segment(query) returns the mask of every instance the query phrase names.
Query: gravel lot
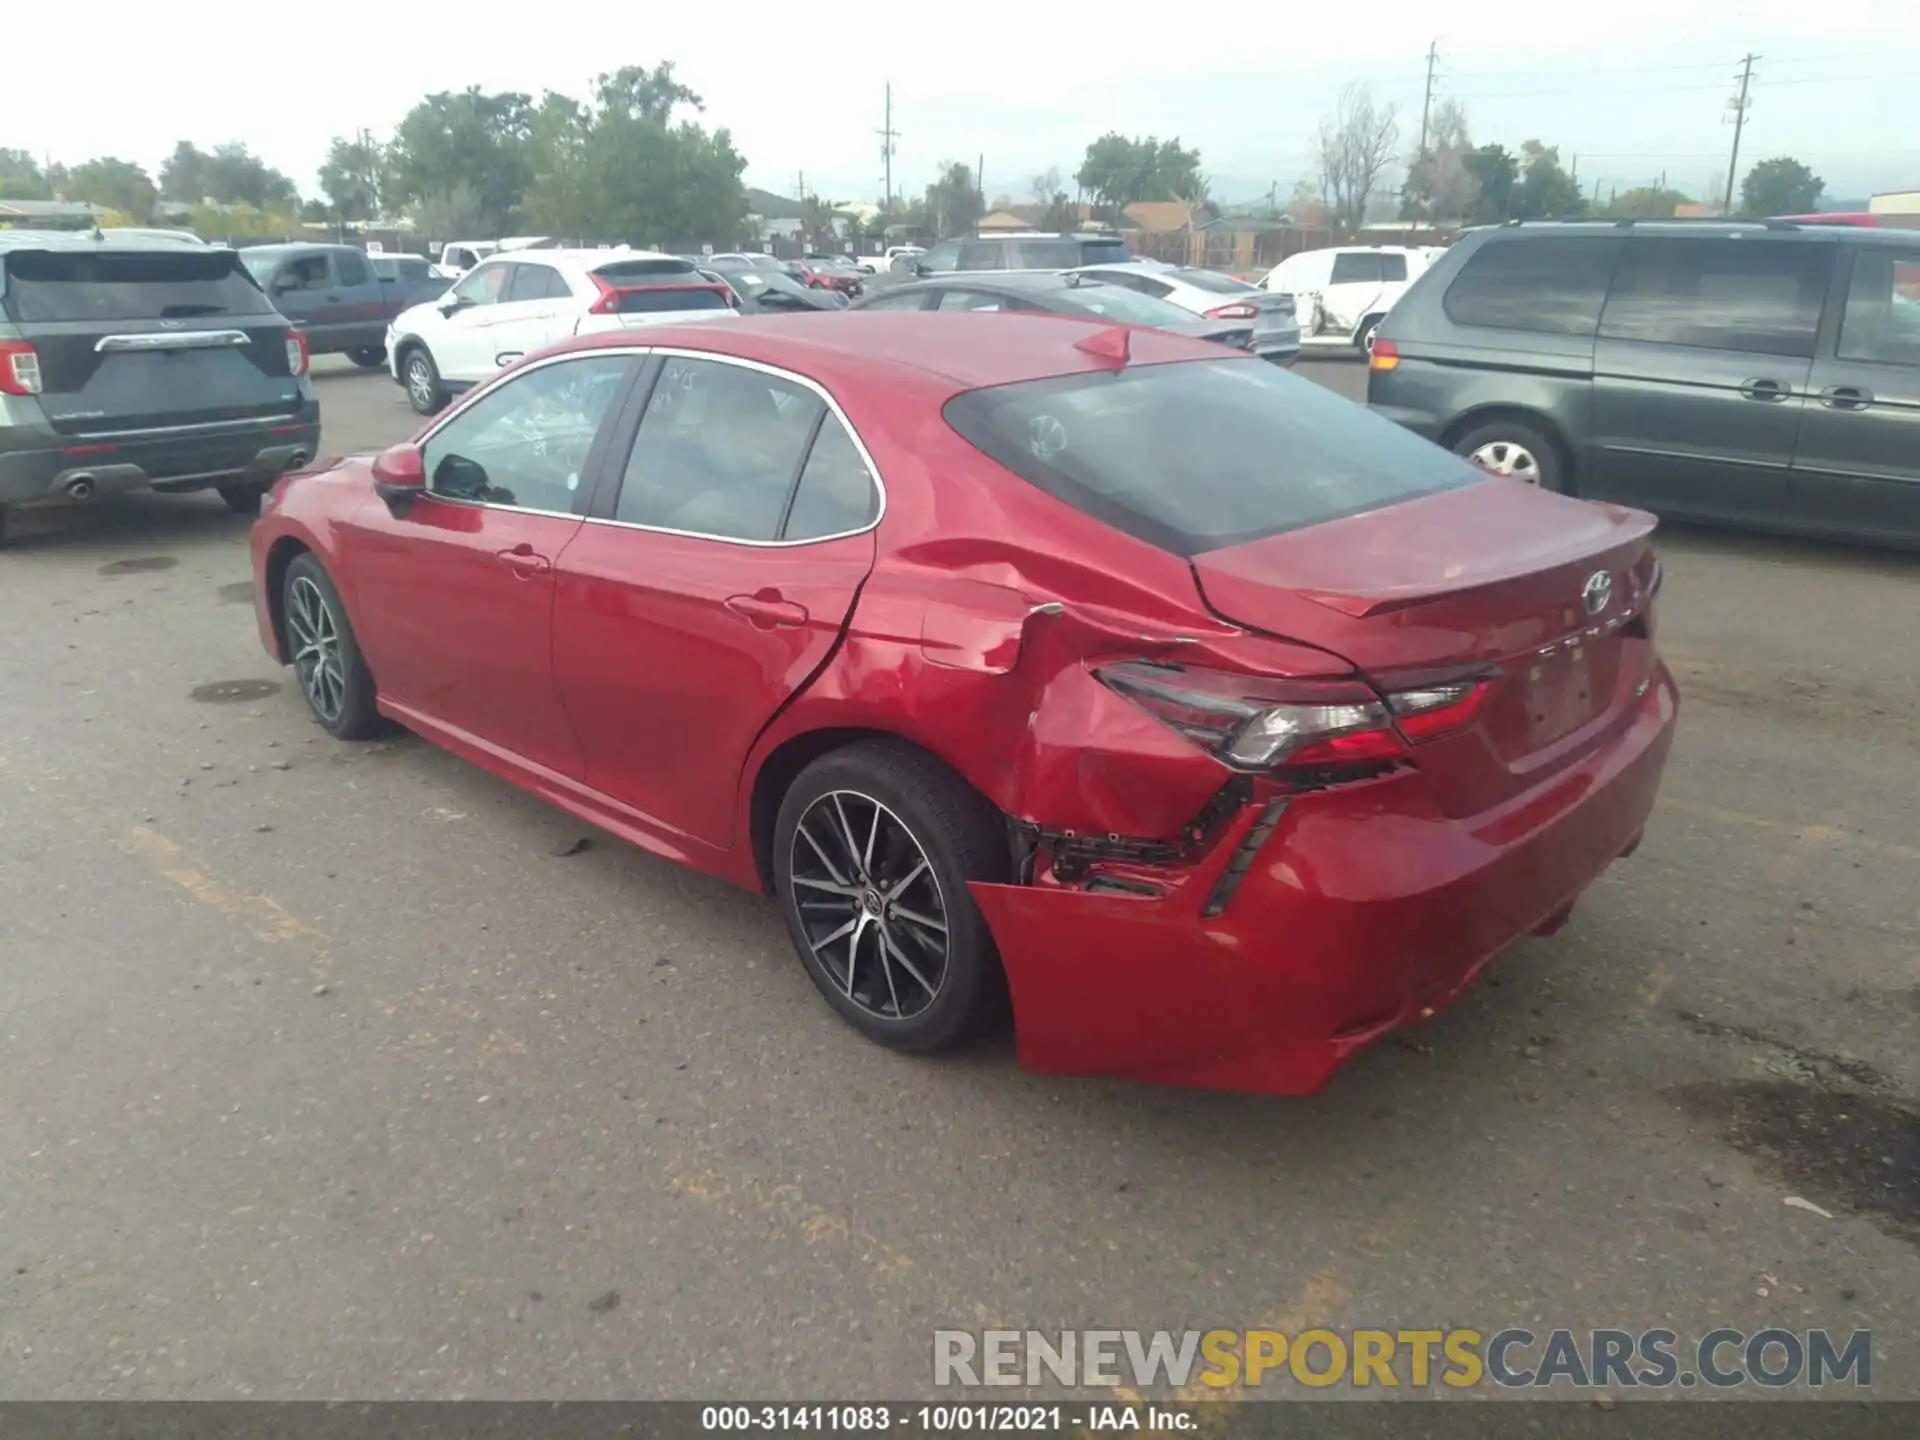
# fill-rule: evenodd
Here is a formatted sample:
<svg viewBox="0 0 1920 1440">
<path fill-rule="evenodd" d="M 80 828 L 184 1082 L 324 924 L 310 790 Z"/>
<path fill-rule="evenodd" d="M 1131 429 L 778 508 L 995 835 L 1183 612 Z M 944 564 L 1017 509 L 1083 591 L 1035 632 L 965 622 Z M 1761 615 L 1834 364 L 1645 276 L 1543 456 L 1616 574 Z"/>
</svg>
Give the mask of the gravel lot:
<svg viewBox="0 0 1920 1440">
<path fill-rule="evenodd" d="M 606 840 L 564 857 L 578 824 L 413 738 L 353 748 L 320 735 L 254 635 L 243 524 L 211 497 L 142 497 L 116 507 L 42 515 L 0 560 L 0 1390 L 6 1397 L 895 1396 L 926 1393 L 935 1326 L 1474 1326 L 1871 1327 L 1878 1395 L 1920 1398 L 1920 1141 L 1912 1108 L 1920 1094 L 1920 558 L 1676 529 L 1666 535 L 1665 647 L 1683 689 L 1682 736 L 1647 843 L 1601 882 L 1559 936 L 1523 943 L 1434 1024 L 1365 1055 L 1314 1100 L 1267 1100 L 1025 1076 L 1004 1044 L 947 1063 L 904 1060 L 862 1043 L 816 999 L 771 908 Z M 322 363 L 327 448 L 373 448 L 414 424 L 390 381 Z M 1358 366 L 1310 364 L 1301 373 L 1358 394 Z"/>
</svg>

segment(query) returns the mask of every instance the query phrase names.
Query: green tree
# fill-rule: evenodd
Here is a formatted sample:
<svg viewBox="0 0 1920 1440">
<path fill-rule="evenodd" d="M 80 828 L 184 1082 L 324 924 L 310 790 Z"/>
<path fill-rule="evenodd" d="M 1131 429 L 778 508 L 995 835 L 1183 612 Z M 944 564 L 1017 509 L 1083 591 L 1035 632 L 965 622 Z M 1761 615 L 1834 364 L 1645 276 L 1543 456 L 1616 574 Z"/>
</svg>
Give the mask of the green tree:
<svg viewBox="0 0 1920 1440">
<path fill-rule="evenodd" d="M 1465 217 L 1471 224 L 1491 224 L 1511 218 L 1520 171 L 1518 158 L 1499 144 L 1487 144 L 1471 151 L 1462 157 L 1462 163 L 1474 186 L 1475 198 Z"/>
<path fill-rule="evenodd" d="M 366 221 L 378 216 L 382 209 L 381 185 L 384 167 L 384 154 L 381 146 L 364 133 L 354 138 L 334 137 L 330 144 L 327 159 L 319 171 L 320 185 L 327 199 L 329 217 L 344 221 Z"/>
<path fill-rule="evenodd" d="M 52 199 L 52 191 L 48 178 L 31 153 L 22 149 L 0 148 L 0 196 L 24 199 Z"/>
<path fill-rule="evenodd" d="M 1074 177 L 1079 186 L 1116 218 L 1127 205 L 1140 201 L 1191 199 L 1203 184 L 1200 174 L 1200 151 L 1183 147 L 1177 137 L 1162 141 L 1155 137 L 1131 138 L 1110 131 L 1088 145 L 1082 163 Z"/>
<path fill-rule="evenodd" d="M 946 162 L 941 165 L 939 179 L 927 187 L 925 198 L 926 223 L 938 239 L 971 234 L 985 212 L 972 168 L 961 162 Z"/>
<path fill-rule="evenodd" d="M 811 195 L 802 198 L 802 227 L 804 243 L 809 247 L 825 251 L 833 251 L 839 249 L 839 237 L 835 227 L 836 213 L 833 203 L 817 195 Z"/>
<path fill-rule="evenodd" d="M 227 206 L 250 206 L 259 209 L 289 209 L 299 204 L 296 188 L 289 178 L 260 159 L 243 142 L 227 142 L 206 153 L 189 141 L 179 141 L 159 171 L 159 194 L 167 200 L 193 206 L 206 202 Z"/>
<path fill-rule="evenodd" d="M 1741 212 L 1750 216 L 1762 217 L 1810 213 L 1815 211 L 1826 183 L 1802 163 L 1790 157 L 1775 157 L 1758 162 L 1749 172 L 1741 184 Z"/>
<path fill-rule="evenodd" d="M 151 224 L 159 193 L 149 174 L 138 164 L 113 157 L 99 157 L 75 167 L 67 174 L 65 188 L 68 198 L 123 212 L 140 224 Z"/>
<path fill-rule="evenodd" d="M 1470 213 L 1478 197 L 1478 186 L 1466 159 L 1473 153 L 1464 106 L 1448 98 L 1434 107 L 1424 154 L 1416 147 L 1408 162 L 1408 172 L 1401 208 L 1402 219 L 1445 223 L 1458 221 Z"/>
<path fill-rule="evenodd" d="M 1672 218 L 1679 206 L 1693 203 L 1690 197 L 1681 192 L 1654 186 L 1632 188 L 1615 196 L 1602 212 L 1607 218 Z"/>
<path fill-rule="evenodd" d="M 1511 215 L 1521 219 L 1564 219 L 1581 217 L 1587 209 L 1585 198 L 1578 184 L 1560 164 L 1558 149 L 1531 138 L 1522 145 L 1520 184 L 1512 196 Z"/>
<path fill-rule="evenodd" d="M 1056 190 L 1047 203 L 1047 207 L 1036 228 L 1045 231 L 1067 232 L 1077 229 L 1079 225 L 1078 215 L 1069 195 L 1063 190 Z"/>
<path fill-rule="evenodd" d="M 420 207 L 433 200 L 464 194 L 481 238 L 511 233 L 531 181 L 530 147 L 536 110 L 530 96 L 519 92 L 486 93 L 471 87 L 461 92 L 437 92 L 424 98 L 402 119 L 389 146 L 383 193 L 390 203 L 408 207 L 418 216 Z"/>
</svg>

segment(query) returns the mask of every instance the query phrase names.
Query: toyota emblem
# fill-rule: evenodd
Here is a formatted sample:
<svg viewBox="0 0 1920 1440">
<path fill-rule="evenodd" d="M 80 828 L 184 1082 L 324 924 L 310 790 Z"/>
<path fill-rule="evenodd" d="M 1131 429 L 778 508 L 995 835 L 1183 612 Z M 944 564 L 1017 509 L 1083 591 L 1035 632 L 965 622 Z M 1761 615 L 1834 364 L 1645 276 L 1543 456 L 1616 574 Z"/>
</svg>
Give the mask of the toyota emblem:
<svg viewBox="0 0 1920 1440">
<path fill-rule="evenodd" d="M 1582 603 L 1586 614 L 1590 617 L 1600 615 L 1611 602 L 1613 587 L 1612 578 L 1607 571 L 1601 570 L 1592 573 L 1587 579 L 1582 590 Z"/>
</svg>

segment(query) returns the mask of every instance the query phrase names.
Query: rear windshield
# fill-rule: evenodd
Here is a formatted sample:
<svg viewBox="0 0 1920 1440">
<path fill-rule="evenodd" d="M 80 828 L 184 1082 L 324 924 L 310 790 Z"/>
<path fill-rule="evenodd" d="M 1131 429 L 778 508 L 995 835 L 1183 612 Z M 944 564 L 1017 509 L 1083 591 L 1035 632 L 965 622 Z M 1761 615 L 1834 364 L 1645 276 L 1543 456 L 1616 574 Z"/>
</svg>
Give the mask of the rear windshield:
<svg viewBox="0 0 1920 1440">
<path fill-rule="evenodd" d="M 1135 291 L 1114 283 L 1083 282 L 1062 291 L 1063 299 L 1075 309 L 1127 324 L 1184 329 L 1192 326 L 1196 318 L 1193 313 L 1164 300 Z"/>
<path fill-rule="evenodd" d="M 1148 365 L 1112 372 L 1080 374 L 973 391 L 952 399 L 944 409 L 949 424 L 978 449 L 1038 488 L 1118 530 L 1178 555 L 1189 556 L 1472 484 L 1485 476 L 1444 450 L 1311 382 L 1254 359 L 1222 359 Z"/>
<path fill-rule="evenodd" d="M 1260 294 L 1258 288 L 1231 276 L 1196 268 L 1184 268 L 1177 272 L 1180 281 L 1195 288 L 1218 294 Z"/>
<path fill-rule="evenodd" d="M 77 253 L 20 251 L 5 256 L 5 312 L 17 323 L 100 320 L 115 321 L 272 313 L 272 306 L 231 251 L 220 249 L 192 250 L 184 247 L 162 251 Z"/>
<path fill-rule="evenodd" d="M 619 283 L 682 276 L 692 278 L 698 278 L 698 267 L 687 261 L 670 257 L 662 258 L 610 262 L 596 267 L 595 273 L 611 283 Z"/>
<path fill-rule="evenodd" d="M 615 310 L 624 314 L 717 310 L 729 308 L 725 297 L 715 288 L 642 288 L 619 292 Z"/>
</svg>

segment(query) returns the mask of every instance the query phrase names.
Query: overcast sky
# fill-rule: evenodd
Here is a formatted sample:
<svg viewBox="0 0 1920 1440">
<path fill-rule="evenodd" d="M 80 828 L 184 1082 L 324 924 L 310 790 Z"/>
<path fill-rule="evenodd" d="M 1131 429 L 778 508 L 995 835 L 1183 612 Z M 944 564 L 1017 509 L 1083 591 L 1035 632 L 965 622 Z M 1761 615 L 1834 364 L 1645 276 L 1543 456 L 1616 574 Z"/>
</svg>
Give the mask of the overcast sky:
<svg viewBox="0 0 1920 1440">
<path fill-rule="evenodd" d="M 1052 165 L 1070 177 L 1088 141 L 1105 130 L 1173 136 L 1200 149 L 1217 198 L 1235 201 L 1312 175 L 1311 136 L 1347 81 L 1363 80 L 1400 109 L 1406 146 L 1417 133 L 1428 42 L 1439 41 L 1438 93 L 1464 102 L 1475 142 L 1554 142 L 1588 186 L 1648 184 L 1664 170 L 1671 186 L 1697 194 L 1724 175 L 1732 132 L 1723 114 L 1741 54 L 1760 52 L 1741 166 L 1776 153 L 1806 159 L 1839 197 L 1920 185 L 1920 29 L 1912 0 L 1733 0 L 1687 9 L 1673 0 L 1605 0 L 1597 6 L 1511 0 L 1369 0 L 1362 6 L 1005 3 L 1001 0 L 865 0 L 667 5 L 588 0 L 495 4 L 266 5 L 180 9 L 121 0 L 56 5 L 20 2 L 4 23 L 8 84 L 0 140 L 70 164 L 108 153 L 156 167 L 177 140 L 242 140 L 310 194 L 330 137 L 366 127 L 383 136 L 423 93 L 458 88 L 583 93 L 595 71 L 668 59 L 706 102 L 705 123 L 728 126 L 748 162 L 747 183 L 790 194 L 798 182 L 837 201 L 878 197 L 884 85 L 894 88 L 895 190 L 918 191 L 943 159 L 984 160 L 987 192 L 1026 199 L 1030 177 Z"/>
</svg>

